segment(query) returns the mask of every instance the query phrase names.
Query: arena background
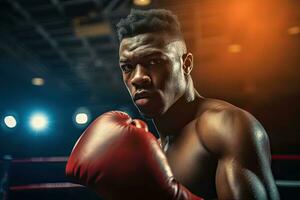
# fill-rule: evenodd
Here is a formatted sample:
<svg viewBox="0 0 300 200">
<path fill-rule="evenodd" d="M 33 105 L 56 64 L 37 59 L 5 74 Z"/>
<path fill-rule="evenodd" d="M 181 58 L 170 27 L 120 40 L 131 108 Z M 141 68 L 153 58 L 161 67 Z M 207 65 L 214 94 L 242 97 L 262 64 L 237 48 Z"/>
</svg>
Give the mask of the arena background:
<svg viewBox="0 0 300 200">
<path fill-rule="evenodd" d="M 223 99 L 249 111 L 263 124 L 270 138 L 273 159 L 272 168 L 282 199 L 300 199 L 300 69 L 300 1 L 296 0 L 170 0 L 52 0 L 1 0 L 0 5 L 0 86 L 1 90 L 0 107 L 1 126 L 0 131 L 0 176 L 0 199 L 66 199 L 97 199 L 94 193 L 85 188 L 69 184 L 70 180 L 64 176 L 65 162 L 74 144 L 86 126 L 101 113 L 111 110 L 122 110 L 140 118 L 122 82 L 118 62 L 118 41 L 115 28 L 116 23 L 130 12 L 131 8 L 147 9 L 152 8 L 168 8 L 178 15 L 189 50 L 194 53 L 195 63 L 192 75 L 197 89 L 205 97 Z M 45 129 L 37 130 L 30 126 L 31 116 L 37 112 L 44 115 L 47 121 Z M 87 123 L 83 124 L 76 124 L 77 113 L 86 114 L 77 119 Z M 4 118 L 8 116 L 15 118 Z"/>
</svg>

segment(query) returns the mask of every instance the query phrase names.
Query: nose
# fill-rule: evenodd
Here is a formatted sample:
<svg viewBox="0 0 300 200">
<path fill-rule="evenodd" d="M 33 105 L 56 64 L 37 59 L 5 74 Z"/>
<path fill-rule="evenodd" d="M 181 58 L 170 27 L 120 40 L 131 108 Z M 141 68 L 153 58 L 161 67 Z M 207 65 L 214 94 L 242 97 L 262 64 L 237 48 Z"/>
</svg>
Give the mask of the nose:
<svg viewBox="0 0 300 200">
<path fill-rule="evenodd" d="M 146 68 L 139 64 L 138 64 L 135 69 L 135 71 L 131 80 L 131 84 L 136 87 L 138 88 L 139 87 L 143 87 L 147 86 L 151 84 L 151 79 L 147 71 L 147 69 L 144 69 Z"/>
</svg>

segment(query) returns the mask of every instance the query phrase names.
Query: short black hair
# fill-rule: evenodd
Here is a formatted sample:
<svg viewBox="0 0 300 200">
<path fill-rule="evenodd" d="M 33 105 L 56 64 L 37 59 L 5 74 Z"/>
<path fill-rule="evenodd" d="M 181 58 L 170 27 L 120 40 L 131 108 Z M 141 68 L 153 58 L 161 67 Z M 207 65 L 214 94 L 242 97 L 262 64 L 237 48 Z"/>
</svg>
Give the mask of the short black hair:
<svg viewBox="0 0 300 200">
<path fill-rule="evenodd" d="M 117 31 L 120 43 L 123 38 L 130 37 L 140 34 L 146 33 L 157 32 L 165 32 L 175 36 L 182 37 L 180 25 L 176 15 L 174 15 L 171 11 L 164 9 L 156 9 L 142 10 L 132 9 L 129 15 L 125 18 L 120 20 L 120 21 L 117 25 Z"/>
</svg>

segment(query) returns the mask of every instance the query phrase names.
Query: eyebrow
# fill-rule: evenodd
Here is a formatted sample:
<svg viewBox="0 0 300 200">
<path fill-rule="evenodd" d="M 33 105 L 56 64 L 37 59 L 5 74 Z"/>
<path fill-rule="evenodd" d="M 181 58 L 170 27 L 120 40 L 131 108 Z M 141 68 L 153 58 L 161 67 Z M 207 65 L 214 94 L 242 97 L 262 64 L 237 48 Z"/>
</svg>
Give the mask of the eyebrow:
<svg viewBox="0 0 300 200">
<path fill-rule="evenodd" d="M 161 55 L 166 56 L 166 55 L 163 51 L 159 50 L 150 50 L 152 51 L 147 51 L 137 54 L 138 55 L 134 57 L 144 58 L 142 57 L 154 56 Z M 130 59 L 125 57 L 121 57 L 119 61 L 121 63 L 125 63 L 130 62 Z"/>
</svg>

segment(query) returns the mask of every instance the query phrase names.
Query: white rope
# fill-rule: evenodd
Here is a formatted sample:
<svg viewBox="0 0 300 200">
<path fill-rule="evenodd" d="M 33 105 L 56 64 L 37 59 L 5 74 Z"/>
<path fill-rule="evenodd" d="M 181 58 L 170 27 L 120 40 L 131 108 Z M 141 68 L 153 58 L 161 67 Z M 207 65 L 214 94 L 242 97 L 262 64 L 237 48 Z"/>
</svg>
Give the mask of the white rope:
<svg viewBox="0 0 300 200">
<path fill-rule="evenodd" d="M 75 184 L 67 182 L 58 182 L 56 183 L 48 183 L 32 184 L 26 185 L 12 186 L 11 185 L 9 189 L 12 191 L 30 190 L 38 190 L 53 189 L 57 189 L 74 188 L 80 188 L 85 187 L 79 184 Z"/>
</svg>

